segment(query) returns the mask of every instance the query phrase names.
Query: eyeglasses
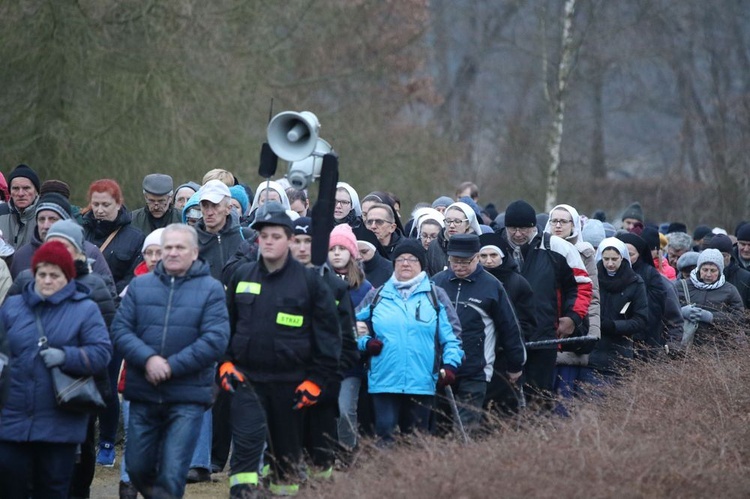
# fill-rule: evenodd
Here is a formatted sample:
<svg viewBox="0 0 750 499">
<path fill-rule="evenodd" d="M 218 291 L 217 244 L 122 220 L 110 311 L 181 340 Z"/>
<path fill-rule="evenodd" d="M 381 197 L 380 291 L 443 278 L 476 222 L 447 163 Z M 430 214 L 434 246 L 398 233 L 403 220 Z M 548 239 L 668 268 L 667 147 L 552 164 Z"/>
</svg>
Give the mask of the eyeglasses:
<svg viewBox="0 0 750 499">
<path fill-rule="evenodd" d="M 352 204 L 351 201 L 343 200 L 335 200 L 335 205 L 337 206 L 341 206 L 343 207 Z"/>
<path fill-rule="evenodd" d="M 445 219 L 444 221 L 445 225 L 453 226 L 457 226 L 462 224 L 469 221 L 467 220 L 469 219 L 462 219 L 464 220 L 458 219 Z"/>
<path fill-rule="evenodd" d="M 169 198 L 163 199 L 155 199 L 145 198 L 145 201 L 147 205 L 152 206 L 165 206 L 169 204 L 170 200 Z"/>
<path fill-rule="evenodd" d="M 548 223 L 552 226 L 561 226 L 566 225 L 573 222 L 571 221 L 573 220 L 554 219 L 550 219 Z"/>
<path fill-rule="evenodd" d="M 395 263 L 400 264 L 408 263 L 409 264 L 414 264 L 419 262 L 419 259 L 414 257 L 410 257 L 412 258 L 398 258 L 394 260 Z"/>
<path fill-rule="evenodd" d="M 433 240 L 437 238 L 439 236 L 436 234 L 430 234 L 422 233 L 420 236 L 421 239 L 426 240 Z"/>
<path fill-rule="evenodd" d="M 475 258 L 476 257 L 473 257 L 469 259 L 457 259 L 453 257 L 448 258 L 449 262 L 453 265 L 460 266 L 467 266 L 471 264 Z"/>
<path fill-rule="evenodd" d="M 375 219 L 369 218 L 365 221 L 366 226 L 371 226 L 375 225 L 379 227 L 383 226 L 385 224 L 391 224 L 395 222 L 393 222 L 387 221 L 383 219 Z"/>
</svg>

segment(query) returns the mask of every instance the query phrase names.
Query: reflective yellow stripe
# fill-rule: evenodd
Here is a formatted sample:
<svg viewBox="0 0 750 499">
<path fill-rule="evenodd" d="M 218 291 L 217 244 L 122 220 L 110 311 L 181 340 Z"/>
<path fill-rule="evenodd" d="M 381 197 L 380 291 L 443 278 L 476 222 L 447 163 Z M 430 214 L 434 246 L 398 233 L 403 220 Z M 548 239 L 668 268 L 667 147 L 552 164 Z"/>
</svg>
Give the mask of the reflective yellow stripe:
<svg viewBox="0 0 750 499">
<path fill-rule="evenodd" d="M 265 464 L 262 469 L 261 472 L 261 477 L 264 477 L 262 478 L 268 477 L 271 473 L 270 465 L 269 464 Z"/>
<path fill-rule="evenodd" d="M 297 484 L 282 485 L 280 484 L 271 483 L 269 489 L 272 494 L 282 496 L 292 496 L 296 495 L 299 491 L 299 485 Z"/>
<path fill-rule="evenodd" d="M 319 471 L 311 471 L 309 474 L 311 478 L 321 480 L 330 479 L 332 476 L 333 467 L 329 467 L 329 468 Z"/>
<path fill-rule="evenodd" d="M 295 315 L 278 312 L 276 319 L 276 324 L 283 325 L 293 327 L 301 327 L 303 324 L 303 316 L 299 315 Z"/>
<path fill-rule="evenodd" d="M 245 473 L 240 473 L 229 476 L 229 481 L 230 487 L 244 484 L 253 485 L 257 486 L 259 482 L 258 474 L 254 472 L 249 472 Z"/>
<path fill-rule="evenodd" d="M 245 293 L 253 294 L 258 295 L 261 291 L 261 284 L 256 282 L 241 281 L 237 283 L 235 291 L 236 294 Z"/>
</svg>

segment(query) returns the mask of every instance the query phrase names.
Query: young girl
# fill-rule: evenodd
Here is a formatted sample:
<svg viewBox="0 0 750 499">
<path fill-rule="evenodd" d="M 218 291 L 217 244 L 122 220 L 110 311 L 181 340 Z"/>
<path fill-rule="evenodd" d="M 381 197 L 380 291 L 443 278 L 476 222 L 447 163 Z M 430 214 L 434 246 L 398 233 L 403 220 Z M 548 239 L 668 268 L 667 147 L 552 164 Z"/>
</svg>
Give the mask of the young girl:
<svg viewBox="0 0 750 499">
<path fill-rule="evenodd" d="M 331 233 L 329 240 L 329 249 L 328 258 L 329 264 L 333 271 L 348 283 L 353 307 L 357 307 L 372 286 L 366 279 L 357 259 L 359 253 L 356 239 L 349 224 L 340 224 L 335 227 Z M 338 424 L 339 442 L 345 449 L 353 449 L 357 443 L 357 414 L 358 396 L 364 372 L 364 368 L 360 365 L 353 369 L 344 373 L 339 396 L 339 406 L 340 416 Z"/>
</svg>

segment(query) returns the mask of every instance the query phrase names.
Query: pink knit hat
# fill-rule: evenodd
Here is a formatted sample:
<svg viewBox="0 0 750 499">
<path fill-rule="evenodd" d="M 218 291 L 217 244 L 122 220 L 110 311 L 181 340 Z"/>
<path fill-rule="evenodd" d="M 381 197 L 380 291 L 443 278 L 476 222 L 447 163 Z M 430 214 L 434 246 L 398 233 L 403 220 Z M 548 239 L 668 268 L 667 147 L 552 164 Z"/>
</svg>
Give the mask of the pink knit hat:
<svg viewBox="0 0 750 499">
<path fill-rule="evenodd" d="M 359 254 L 356 238 L 351 228 L 348 224 L 344 223 L 335 226 L 330 235 L 329 242 L 329 250 L 336 245 L 340 245 L 348 250 L 352 258 L 356 259 Z"/>
</svg>

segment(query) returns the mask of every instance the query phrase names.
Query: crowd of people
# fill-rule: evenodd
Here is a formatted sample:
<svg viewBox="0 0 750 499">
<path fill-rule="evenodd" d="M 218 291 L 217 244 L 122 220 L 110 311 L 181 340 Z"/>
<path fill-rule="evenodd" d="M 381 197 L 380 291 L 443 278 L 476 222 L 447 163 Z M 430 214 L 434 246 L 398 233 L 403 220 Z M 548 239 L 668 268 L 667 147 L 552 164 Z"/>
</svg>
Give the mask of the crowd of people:
<svg viewBox="0 0 750 499">
<path fill-rule="evenodd" d="M 224 169 L 211 170 L 198 182 L 175 183 L 170 175 L 154 173 L 144 177 L 138 209 L 128 210 L 118 181 L 102 178 L 91 183 L 83 209 L 70 204 L 70 186 L 62 180 L 41 180 L 32 168 L 21 164 L 0 180 L 0 405 L 0 491 L 7 498 L 89 498 L 96 466 L 120 467 L 119 497 L 182 498 L 187 484 L 212 480 L 212 474 L 227 470 L 232 499 L 295 494 L 306 480 L 324 480 L 352 464 L 365 435 L 385 450 L 411 432 L 479 438 L 500 419 L 524 410 L 567 416 L 565 398 L 599 395 L 601 386 L 614 383 L 635 363 L 683 355 L 694 345 L 728 339 L 744 323 L 750 300 L 750 222 L 741 222 L 731 231 L 676 222 L 658 225 L 648 222 L 639 203 L 628 206 L 613 226 L 602 211 L 587 217 L 567 203 L 540 214 L 526 200 L 513 201 L 499 214 L 493 204 L 480 205 L 477 185 L 460 183 L 454 194 L 416 205 L 409 216 L 402 216 L 400 200 L 390 192 L 374 191 L 362 196 L 345 181 L 336 185 L 332 231 L 326 235 L 327 261 L 312 263 L 313 231 L 309 196 L 279 181 L 262 181 L 254 191 Z M 54 368 L 74 377 L 92 377 L 107 407 L 97 412 L 76 412 L 60 405 L 51 373 Z M 121 448 L 118 444 L 119 427 L 125 430 Z"/>
</svg>

